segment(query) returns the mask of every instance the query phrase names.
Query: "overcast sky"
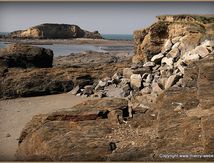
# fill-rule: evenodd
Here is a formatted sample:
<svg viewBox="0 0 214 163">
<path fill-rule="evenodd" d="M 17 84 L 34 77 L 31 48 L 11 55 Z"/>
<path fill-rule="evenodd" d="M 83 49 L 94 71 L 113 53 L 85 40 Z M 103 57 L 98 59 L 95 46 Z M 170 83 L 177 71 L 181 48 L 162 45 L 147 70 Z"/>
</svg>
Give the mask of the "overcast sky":
<svg viewBox="0 0 214 163">
<path fill-rule="evenodd" d="M 130 34 L 136 29 L 142 28 L 146 27 L 155 21 L 155 16 L 159 15 L 168 14 L 214 14 L 214 2 L 153 2 L 123 3 L 105 2 L 100 3 L 96 2 L 84 3 L 83 2 L 79 3 L 69 2 L 41 3 L 29 2 L 31 3 L 21 2 L 17 3 L 0 3 L 0 32 L 10 32 L 15 30 L 24 29 L 28 28 L 28 27 L 44 23 L 53 23 L 76 24 L 82 28 L 91 31 L 97 30 L 103 34 Z"/>
</svg>

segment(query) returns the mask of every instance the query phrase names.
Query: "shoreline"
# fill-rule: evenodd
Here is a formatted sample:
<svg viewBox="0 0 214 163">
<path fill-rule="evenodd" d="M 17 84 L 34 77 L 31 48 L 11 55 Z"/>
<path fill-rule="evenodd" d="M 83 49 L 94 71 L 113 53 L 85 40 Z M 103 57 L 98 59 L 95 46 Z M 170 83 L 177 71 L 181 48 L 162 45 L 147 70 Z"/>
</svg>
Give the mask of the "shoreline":
<svg viewBox="0 0 214 163">
<path fill-rule="evenodd" d="M 44 114 L 66 108 L 70 108 L 73 106 L 83 102 L 91 99 L 92 98 L 77 97 L 79 96 L 72 95 L 68 93 L 63 93 L 61 94 L 51 95 L 32 97 L 23 97 L 14 99 L 0 100 L 0 123 L 1 123 L 0 127 L 1 131 L 0 136 L 0 155 L 1 161 L 15 161 L 15 154 L 18 147 L 18 139 L 22 130 L 26 124 L 27 123 L 31 120 L 34 115 L 43 114 Z"/>
<path fill-rule="evenodd" d="M 7 42 L 5 43 L 11 42 L 32 44 L 43 45 L 63 44 L 68 44 L 81 45 L 85 44 L 102 45 L 116 45 L 114 46 L 121 45 L 127 46 L 129 45 L 133 45 L 133 40 L 116 40 L 98 39 L 89 39 L 85 38 L 69 39 L 18 39 L 4 38 L 0 38 L 0 42 Z"/>
</svg>

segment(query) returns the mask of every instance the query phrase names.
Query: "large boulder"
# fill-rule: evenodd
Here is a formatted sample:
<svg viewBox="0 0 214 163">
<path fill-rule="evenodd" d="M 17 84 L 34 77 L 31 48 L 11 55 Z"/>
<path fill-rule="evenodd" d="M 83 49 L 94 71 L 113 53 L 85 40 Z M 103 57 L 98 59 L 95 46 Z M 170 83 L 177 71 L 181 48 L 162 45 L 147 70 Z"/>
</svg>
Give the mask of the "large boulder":
<svg viewBox="0 0 214 163">
<path fill-rule="evenodd" d="M 114 98 L 116 99 L 109 99 L 93 100 L 77 105 L 72 108 L 59 111 L 48 114 L 34 116 L 32 120 L 26 125 L 21 134 L 19 140 L 19 147 L 17 152 L 17 156 L 18 160 L 23 160 L 52 161 L 98 161 L 107 160 L 108 156 L 117 148 L 116 143 L 111 141 L 109 135 L 114 132 L 113 127 L 118 126 L 126 115 L 128 103 L 126 100 L 120 99 Z"/>
<path fill-rule="evenodd" d="M 63 24 L 55 24 L 45 23 L 47 24 L 36 25 L 38 26 L 31 27 L 25 30 L 21 30 L 12 32 L 9 34 L 9 37 L 14 38 L 30 38 L 49 39 L 60 39 L 79 38 L 84 38 L 101 39 L 102 37 L 98 31 L 90 32 L 82 29 L 78 26 L 77 25 Z"/>
<path fill-rule="evenodd" d="M 7 46 L 7 47 L 0 50 L 0 67 L 7 67 L 9 68 L 14 67 L 18 67 L 25 68 L 34 67 L 43 68 L 52 67 L 53 59 L 53 52 L 52 50 L 39 47 L 29 46 L 31 45 L 19 44 L 14 44 Z"/>
<path fill-rule="evenodd" d="M 214 21 L 213 17 L 206 16 L 188 15 L 176 15 L 172 16 L 157 16 L 157 22 L 145 29 L 139 30 L 134 31 L 135 54 L 132 59 L 132 63 L 139 63 L 144 62 L 150 60 L 153 56 L 159 54 L 157 53 L 163 52 L 163 53 L 168 51 L 172 48 L 178 47 L 181 52 L 181 55 L 195 48 L 202 41 L 207 38 L 213 37 L 213 33 Z M 180 41 L 180 43 L 176 42 Z"/>
</svg>

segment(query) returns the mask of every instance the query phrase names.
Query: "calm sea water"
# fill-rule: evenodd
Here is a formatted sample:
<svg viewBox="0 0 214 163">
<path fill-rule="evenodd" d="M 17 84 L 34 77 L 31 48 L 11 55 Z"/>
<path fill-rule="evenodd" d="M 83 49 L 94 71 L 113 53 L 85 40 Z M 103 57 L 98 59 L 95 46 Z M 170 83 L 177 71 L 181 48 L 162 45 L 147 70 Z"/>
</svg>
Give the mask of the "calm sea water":
<svg viewBox="0 0 214 163">
<path fill-rule="evenodd" d="M 116 52 L 120 51 L 124 51 L 130 53 L 134 52 L 133 51 L 133 47 L 131 46 L 103 46 L 84 44 L 86 45 L 72 45 L 58 44 L 55 44 L 51 45 L 32 45 L 35 46 L 47 48 L 53 50 L 54 54 L 54 56 L 57 56 L 68 55 L 72 53 L 77 53 L 89 51 L 104 52 L 112 52 L 116 51 Z M 102 35 L 104 39 L 117 40 L 130 40 L 132 39 L 132 35 L 110 34 L 104 34 L 106 35 Z M 8 45 L 3 42 L 0 42 L 0 48 L 3 48 Z M 5 33 L 0 33 L 1 34 L 7 34 Z"/>
<path fill-rule="evenodd" d="M 102 34 L 102 36 L 104 39 L 115 40 L 132 40 L 133 39 L 133 35 L 129 34 Z"/>
</svg>

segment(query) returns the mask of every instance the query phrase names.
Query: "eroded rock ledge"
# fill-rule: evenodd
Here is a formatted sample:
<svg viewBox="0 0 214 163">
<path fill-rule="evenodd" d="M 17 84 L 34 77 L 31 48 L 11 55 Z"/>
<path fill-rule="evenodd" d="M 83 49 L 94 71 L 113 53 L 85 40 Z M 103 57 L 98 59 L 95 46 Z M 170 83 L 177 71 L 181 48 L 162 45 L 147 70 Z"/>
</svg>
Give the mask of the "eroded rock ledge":
<svg viewBox="0 0 214 163">
<path fill-rule="evenodd" d="M 134 33 L 135 49 L 135 55 L 133 58 L 133 63 L 137 63 L 144 62 L 149 60 L 156 54 L 163 52 L 167 49 L 163 45 L 170 39 L 182 37 L 181 43 L 177 47 L 181 52 L 182 55 L 187 52 L 195 48 L 198 44 L 206 39 L 213 39 L 214 21 L 213 16 L 202 16 L 180 15 L 173 15 L 171 16 L 158 16 L 157 22 L 153 24 L 149 27 L 145 29 L 136 30 Z"/>
<path fill-rule="evenodd" d="M 169 89 L 159 96 L 154 104 L 149 107 L 145 107 L 143 101 L 139 101 L 137 107 L 130 106 L 127 100 L 116 98 L 111 99 L 107 98 L 91 100 L 75 106 L 72 108 L 61 110 L 48 114 L 34 116 L 32 120 L 26 126 L 23 130 L 19 139 L 19 147 L 17 153 L 17 160 L 34 161 L 161 161 L 165 160 L 177 161 L 188 160 L 192 161 L 209 160 L 213 160 L 213 157 L 206 157 L 198 158 L 190 156 L 193 155 L 212 155 L 214 143 L 213 138 L 213 118 L 214 114 L 213 101 L 213 70 L 212 72 L 214 58 L 211 56 L 194 64 L 189 68 L 188 72 L 190 76 L 197 76 L 195 81 L 188 77 L 184 79 L 186 85 L 191 82 L 191 85 L 181 88 L 178 87 Z M 184 154 L 190 158 L 184 157 L 177 157 Z M 171 158 L 167 154 L 174 154 Z"/>
</svg>

